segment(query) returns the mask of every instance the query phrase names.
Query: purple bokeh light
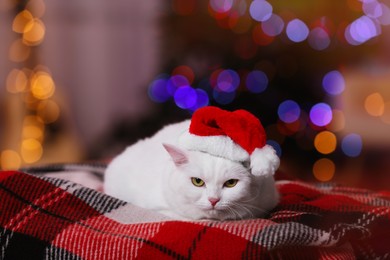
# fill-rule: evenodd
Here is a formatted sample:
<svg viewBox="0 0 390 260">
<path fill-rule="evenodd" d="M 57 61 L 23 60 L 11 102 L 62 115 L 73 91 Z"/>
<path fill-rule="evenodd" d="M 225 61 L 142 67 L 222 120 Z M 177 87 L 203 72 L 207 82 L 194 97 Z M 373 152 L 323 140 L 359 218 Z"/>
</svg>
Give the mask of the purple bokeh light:
<svg viewBox="0 0 390 260">
<path fill-rule="evenodd" d="M 260 93 L 266 90 L 269 81 L 267 75 L 262 71 L 258 70 L 254 70 L 254 71 L 249 72 L 246 78 L 246 86 L 249 91 L 253 93 Z"/>
<path fill-rule="evenodd" d="M 167 82 L 167 91 L 172 97 L 176 92 L 176 90 L 182 87 L 190 85 L 187 78 L 185 76 L 178 74 L 180 75 L 177 75 L 171 76 Z"/>
<path fill-rule="evenodd" d="M 338 95 L 342 93 L 344 91 L 345 87 L 345 81 L 343 76 L 339 71 L 335 70 L 327 73 L 324 77 L 322 83 L 324 89 L 328 94 L 333 95 Z"/>
<path fill-rule="evenodd" d="M 183 109 L 189 109 L 194 106 L 196 105 L 197 99 L 197 95 L 196 90 L 189 86 L 184 86 L 177 89 L 174 95 L 174 100 L 177 106 Z"/>
<path fill-rule="evenodd" d="M 322 127 L 328 125 L 331 121 L 333 117 L 332 110 L 330 106 L 328 104 L 324 103 L 318 103 L 311 108 L 309 117 L 311 121 L 314 125 Z"/>
<path fill-rule="evenodd" d="M 210 7 L 216 12 L 220 13 L 224 13 L 230 11 L 233 6 L 234 1 L 232 0 L 210 0 Z"/>
<path fill-rule="evenodd" d="M 294 122 L 299 119 L 301 111 L 300 107 L 297 102 L 296 102 L 292 100 L 286 100 L 279 105 L 278 110 L 278 115 L 281 121 L 285 122 L 286 123 L 290 123 Z"/>
<path fill-rule="evenodd" d="M 238 87 L 240 83 L 240 78 L 237 72 L 233 70 L 227 69 L 228 70 L 223 70 L 223 71 L 219 73 L 217 80 L 217 86 L 218 90 L 225 92 L 234 92 Z"/>
<path fill-rule="evenodd" d="M 306 24 L 302 21 L 298 19 L 292 19 L 288 24 L 286 28 L 286 33 L 289 39 L 294 42 L 300 42 L 305 41 L 309 34 L 309 30 Z"/>
<path fill-rule="evenodd" d="M 261 22 L 263 22 L 267 20 L 271 17 L 273 10 L 273 9 L 272 5 L 268 2 L 264 0 L 254 0 L 250 5 L 249 12 L 251 17 L 255 20 Z"/>
</svg>

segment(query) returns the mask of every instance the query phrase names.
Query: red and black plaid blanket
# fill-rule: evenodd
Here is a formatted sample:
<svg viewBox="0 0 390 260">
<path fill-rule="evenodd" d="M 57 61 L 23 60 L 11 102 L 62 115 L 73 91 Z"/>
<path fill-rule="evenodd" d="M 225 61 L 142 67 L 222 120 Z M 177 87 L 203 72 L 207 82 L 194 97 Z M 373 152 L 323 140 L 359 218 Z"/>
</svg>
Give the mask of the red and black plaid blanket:
<svg viewBox="0 0 390 260">
<path fill-rule="evenodd" d="M 141 209 L 96 191 L 74 183 L 56 178 L 39 177 L 19 172 L 0 172 L 0 259 L 195 259 L 363 259 L 390 259 L 390 193 L 325 185 L 318 186 L 292 181 L 279 182 L 278 187 L 282 195 L 281 202 L 266 219 L 255 219 L 220 222 L 214 221 L 183 222 L 166 220 L 163 216 Z"/>
</svg>

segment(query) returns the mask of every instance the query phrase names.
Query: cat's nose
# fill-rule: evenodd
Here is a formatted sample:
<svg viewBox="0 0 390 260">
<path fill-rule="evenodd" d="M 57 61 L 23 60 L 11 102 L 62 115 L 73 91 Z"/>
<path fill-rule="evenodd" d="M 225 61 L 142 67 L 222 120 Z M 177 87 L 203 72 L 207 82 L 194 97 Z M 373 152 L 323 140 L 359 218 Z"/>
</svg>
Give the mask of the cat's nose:
<svg viewBox="0 0 390 260">
<path fill-rule="evenodd" d="M 212 197 L 208 198 L 208 199 L 213 207 L 221 200 L 218 198 L 213 198 Z"/>
</svg>

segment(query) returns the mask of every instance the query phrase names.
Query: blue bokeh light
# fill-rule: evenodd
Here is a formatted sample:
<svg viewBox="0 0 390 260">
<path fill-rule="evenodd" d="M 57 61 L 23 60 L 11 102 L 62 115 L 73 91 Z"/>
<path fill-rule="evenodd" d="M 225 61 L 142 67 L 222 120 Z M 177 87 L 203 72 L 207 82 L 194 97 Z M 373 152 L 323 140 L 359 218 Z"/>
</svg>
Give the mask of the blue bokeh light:
<svg viewBox="0 0 390 260">
<path fill-rule="evenodd" d="M 237 72 L 233 70 L 227 69 L 228 70 L 223 70 L 223 71 L 219 73 L 217 80 L 217 86 L 218 90 L 225 92 L 234 92 L 238 87 L 240 83 L 240 78 Z"/>
<path fill-rule="evenodd" d="M 192 87 L 188 86 L 184 86 L 177 89 L 174 95 L 174 100 L 177 106 L 183 109 L 189 109 L 195 105 L 197 101 L 197 92 Z"/>
<path fill-rule="evenodd" d="M 156 102 L 161 103 L 165 102 L 171 98 L 171 96 L 168 92 L 167 90 L 167 86 L 168 78 L 170 76 L 163 74 L 165 75 L 161 75 L 151 82 L 148 89 L 148 94 L 151 99 Z"/>
<path fill-rule="evenodd" d="M 207 93 L 207 92 L 202 89 L 195 89 L 196 93 L 196 101 L 195 105 L 189 108 L 191 111 L 195 111 L 199 108 L 209 105 L 209 97 Z"/>
<path fill-rule="evenodd" d="M 311 121 L 314 125 L 322 127 L 328 125 L 332 120 L 333 116 L 331 107 L 328 104 L 324 103 L 318 103 L 311 108 L 310 113 L 310 119 Z"/>
<path fill-rule="evenodd" d="M 357 134 L 349 134 L 343 138 L 341 145 L 342 150 L 344 153 L 345 154 L 350 157 L 356 157 L 360 155 L 363 147 L 363 144 L 361 136 Z"/>
<path fill-rule="evenodd" d="M 339 71 L 335 70 L 327 73 L 324 77 L 322 83 L 324 89 L 328 94 L 333 95 L 338 95 L 342 93 L 344 91 L 345 87 L 345 81 L 343 76 Z"/>
<path fill-rule="evenodd" d="M 269 81 L 267 75 L 262 71 L 258 70 L 254 70 L 254 71 L 249 72 L 246 78 L 246 86 L 249 91 L 253 93 L 260 93 L 266 90 Z"/>
<path fill-rule="evenodd" d="M 227 92 L 219 91 L 218 89 L 214 89 L 213 92 L 213 97 L 216 102 L 222 105 L 225 105 L 231 103 L 235 98 L 236 94 L 233 90 L 233 92 Z"/>
<path fill-rule="evenodd" d="M 178 74 L 180 75 L 177 75 L 171 76 L 167 82 L 167 92 L 172 96 L 174 96 L 177 89 L 185 86 L 189 86 L 190 85 L 187 78 L 185 76 Z"/>
<path fill-rule="evenodd" d="M 278 115 L 281 121 L 285 122 L 286 123 L 290 123 L 294 122 L 299 119 L 301 111 L 300 107 L 297 102 L 296 102 L 292 100 L 286 100 L 279 105 L 278 110 Z"/>
<path fill-rule="evenodd" d="M 249 10 L 250 16 L 255 20 L 259 22 L 263 22 L 267 20 L 271 17 L 273 10 L 273 9 L 272 5 L 268 2 L 264 0 L 254 0 L 251 4 Z"/>
<path fill-rule="evenodd" d="M 306 24 L 302 21 L 298 19 L 292 19 L 288 24 L 286 28 L 286 33 L 289 39 L 294 42 L 300 42 L 305 41 L 309 34 L 309 30 Z"/>
<path fill-rule="evenodd" d="M 269 139 L 266 143 L 274 148 L 274 150 L 275 150 L 278 157 L 281 157 L 282 153 L 282 149 L 280 144 L 277 142 L 273 140 Z"/>
</svg>

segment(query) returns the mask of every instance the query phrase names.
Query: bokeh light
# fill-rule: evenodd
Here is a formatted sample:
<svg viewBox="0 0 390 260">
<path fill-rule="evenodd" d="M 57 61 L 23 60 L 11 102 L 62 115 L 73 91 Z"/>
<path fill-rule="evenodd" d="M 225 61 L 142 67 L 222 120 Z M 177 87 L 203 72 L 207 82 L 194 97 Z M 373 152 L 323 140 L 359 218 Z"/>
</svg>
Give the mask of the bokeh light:
<svg viewBox="0 0 390 260">
<path fill-rule="evenodd" d="M 329 131 L 323 131 L 319 133 L 318 133 L 315 138 L 314 141 L 314 145 L 317 151 L 323 154 L 329 154 L 335 151 L 337 144 L 337 140 L 336 135 Z"/>
<path fill-rule="evenodd" d="M 281 157 L 282 155 L 282 149 L 280 145 L 277 141 L 270 139 L 266 141 L 266 143 L 274 148 L 278 157 Z"/>
<path fill-rule="evenodd" d="M 27 25 L 28 24 L 33 20 L 33 16 L 28 10 L 24 10 L 22 11 L 16 15 L 13 21 L 12 27 L 13 31 L 17 32 L 18 33 L 22 33 L 24 32 Z"/>
<path fill-rule="evenodd" d="M 336 168 L 334 162 L 329 159 L 326 158 L 322 158 L 315 162 L 313 166 L 313 174 L 315 178 L 319 181 L 323 182 L 327 182 L 331 180 L 334 176 Z"/>
<path fill-rule="evenodd" d="M 379 117 L 383 115 L 384 113 L 384 107 L 385 103 L 383 97 L 380 93 L 376 92 L 371 94 L 365 98 L 364 105 L 366 112 L 370 115 L 375 117 Z"/>
<path fill-rule="evenodd" d="M 51 100 L 43 100 L 45 101 L 41 101 L 37 107 L 37 115 L 45 124 L 49 124 L 54 122 L 57 121 L 60 115 L 60 109 L 59 105 L 55 102 Z"/>
<path fill-rule="evenodd" d="M 246 78 L 246 86 L 249 91 L 253 93 L 260 93 L 265 91 L 268 85 L 268 78 L 266 74 L 262 71 L 258 70 L 254 70 L 254 71 L 249 72 Z"/>
<path fill-rule="evenodd" d="M 33 163 L 39 161 L 42 156 L 43 152 L 43 148 L 40 142 L 35 139 L 31 138 L 30 138 L 23 141 L 21 147 L 21 155 L 24 162 L 29 163 Z"/>
<path fill-rule="evenodd" d="M 292 100 L 287 100 L 280 103 L 280 104 L 278 108 L 278 115 L 281 121 L 282 121 L 286 123 L 291 123 L 299 119 L 300 113 L 301 111 L 300 107 L 297 102 L 296 102 Z"/>
<path fill-rule="evenodd" d="M 279 16 L 275 14 L 272 14 L 270 18 L 267 20 L 263 22 L 262 21 L 261 27 L 265 34 L 266 34 L 269 36 L 275 36 L 280 35 L 284 28 L 284 23 L 283 19 Z"/>
<path fill-rule="evenodd" d="M 328 33 L 324 29 L 320 27 L 317 27 L 312 30 L 311 30 L 309 34 L 308 41 L 309 45 L 314 49 L 320 51 L 325 49 L 329 47 L 331 41 L 330 40 Z"/>
<path fill-rule="evenodd" d="M 45 34 L 46 29 L 44 23 L 39 19 L 38 18 L 34 18 L 34 19 L 28 22 L 24 29 L 23 34 L 23 43 L 29 46 L 35 46 L 39 44 L 43 41 Z"/>
<path fill-rule="evenodd" d="M 31 49 L 30 47 L 25 45 L 22 40 L 23 39 L 16 39 L 12 44 L 9 51 L 9 59 L 14 62 L 21 62 L 25 61 L 30 57 Z"/>
<path fill-rule="evenodd" d="M 209 105 L 209 97 L 207 93 L 207 92 L 202 89 L 195 89 L 196 93 L 196 101 L 195 105 L 189 108 L 192 111 L 194 111 L 198 109 L 199 108 Z"/>
<path fill-rule="evenodd" d="M 310 119 L 313 124 L 317 126 L 322 127 L 327 125 L 331 122 L 332 118 L 332 110 L 330 106 L 328 104 L 324 103 L 318 103 L 311 108 L 310 113 Z"/>
<path fill-rule="evenodd" d="M 240 78 L 237 72 L 233 70 L 227 69 L 228 70 L 223 70 L 223 71 L 219 73 L 217 80 L 217 86 L 218 90 L 225 92 L 231 92 L 235 91 L 238 87 L 240 83 Z"/>
<path fill-rule="evenodd" d="M 307 39 L 307 38 L 309 34 L 309 29 L 306 24 L 302 21 L 298 19 L 292 19 L 287 25 L 286 29 L 286 33 L 289 39 L 294 42 L 301 42 Z"/>
<path fill-rule="evenodd" d="M 22 160 L 20 156 L 16 151 L 10 150 L 9 149 L 7 150 L 2 151 L 1 156 L 1 168 L 4 170 L 15 170 L 21 167 Z"/>
<path fill-rule="evenodd" d="M 188 80 L 185 76 L 181 75 L 174 75 L 170 77 L 167 82 L 166 88 L 169 95 L 174 96 L 175 93 L 177 89 L 185 86 L 189 86 L 190 85 Z"/>
<path fill-rule="evenodd" d="M 268 2 L 264 0 L 254 0 L 250 5 L 249 12 L 251 17 L 255 20 L 259 22 L 262 22 L 267 20 L 271 17 L 273 10 L 273 9 L 272 5 Z"/>
<path fill-rule="evenodd" d="M 213 92 L 213 97 L 217 103 L 218 103 L 222 105 L 226 105 L 232 103 L 236 96 L 236 94 L 233 90 L 233 92 L 224 92 L 217 89 L 214 89 Z"/>
<path fill-rule="evenodd" d="M 215 12 L 220 13 L 224 13 L 230 11 L 233 6 L 233 0 L 210 0 L 210 6 Z"/>
<path fill-rule="evenodd" d="M 342 131 L 345 127 L 345 116 L 343 111 L 337 109 L 333 109 L 332 114 L 332 119 L 331 123 L 327 126 L 327 129 L 332 130 L 330 131 L 337 132 Z"/>
<path fill-rule="evenodd" d="M 346 40 L 352 45 L 359 45 L 381 34 L 381 28 L 379 24 L 378 23 L 367 16 L 362 16 L 354 21 L 346 28 L 345 35 Z"/>
<path fill-rule="evenodd" d="M 340 71 L 334 70 L 329 72 L 323 77 L 322 84 L 324 89 L 328 94 L 333 95 L 338 95 L 342 93 L 344 91 L 345 87 L 345 81 L 343 75 L 339 72 Z"/>
<path fill-rule="evenodd" d="M 185 77 L 187 79 L 188 83 L 188 84 L 192 84 L 194 80 L 195 76 L 193 70 L 188 66 L 184 65 L 180 65 L 173 69 L 172 73 L 173 77 L 175 75 L 181 75 Z"/>
<path fill-rule="evenodd" d="M 22 92 L 27 89 L 28 84 L 28 80 L 27 76 L 24 72 L 24 71 L 16 69 L 14 69 L 8 74 L 6 82 L 6 88 L 8 92 L 13 93 L 17 93 Z"/>
<path fill-rule="evenodd" d="M 371 18 L 377 18 L 381 17 L 383 13 L 382 8 L 382 4 L 375 0 L 372 0 L 368 1 L 362 1 L 362 7 L 364 14 Z"/>
<path fill-rule="evenodd" d="M 174 100 L 177 106 L 183 109 L 190 109 L 190 108 L 195 106 L 197 101 L 197 95 L 196 90 L 189 86 L 185 86 L 177 89 L 174 95 Z"/>
<path fill-rule="evenodd" d="M 31 91 L 34 97 L 41 100 L 47 99 L 53 95 L 55 91 L 55 84 L 50 74 L 46 72 L 42 71 L 37 71 L 31 78 Z"/>
<path fill-rule="evenodd" d="M 167 75 L 165 76 L 161 76 L 154 80 L 149 86 L 148 92 L 149 96 L 152 100 L 156 102 L 161 103 L 165 102 L 171 98 L 171 96 L 167 89 L 168 76 Z"/>
<path fill-rule="evenodd" d="M 363 147 L 363 144 L 361 136 L 357 134 L 350 134 L 346 136 L 342 139 L 341 147 L 344 154 L 345 154 L 350 157 L 356 157 L 360 155 Z"/>
</svg>

